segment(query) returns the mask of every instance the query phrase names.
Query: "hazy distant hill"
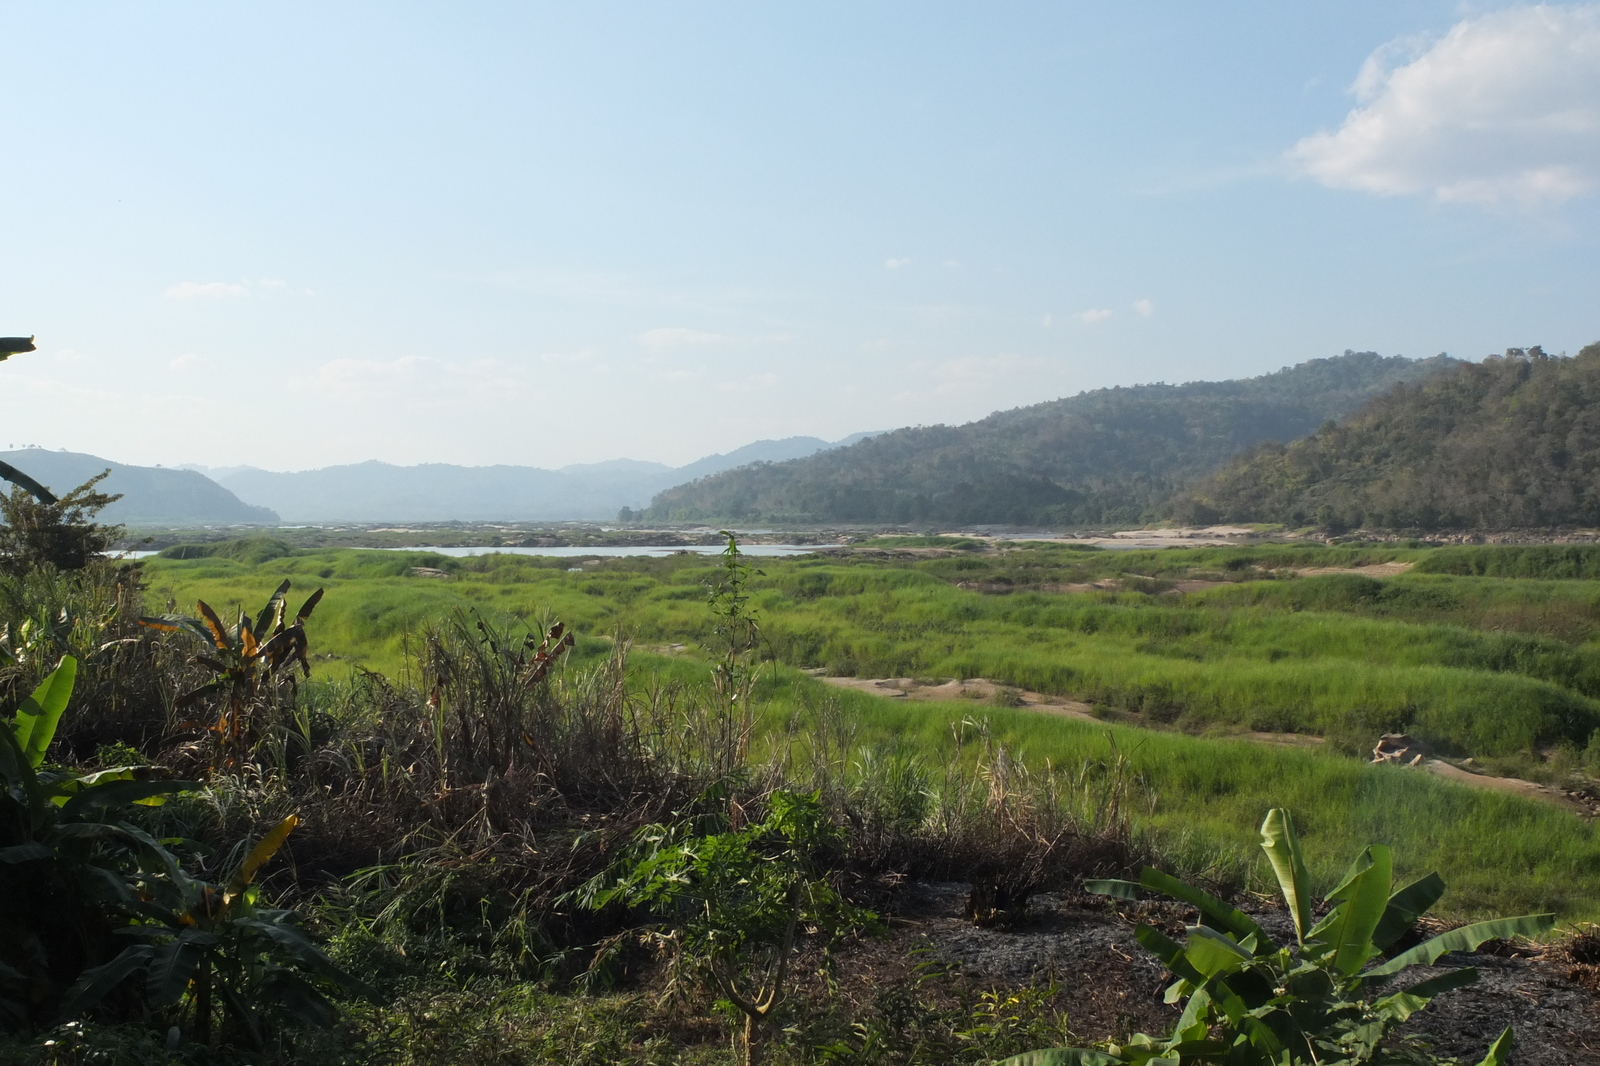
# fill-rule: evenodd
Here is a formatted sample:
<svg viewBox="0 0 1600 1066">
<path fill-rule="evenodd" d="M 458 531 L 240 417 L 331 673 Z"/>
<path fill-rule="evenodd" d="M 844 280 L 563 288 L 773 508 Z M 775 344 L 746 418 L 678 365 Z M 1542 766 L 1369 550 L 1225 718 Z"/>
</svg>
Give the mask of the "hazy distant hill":
<svg viewBox="0 0 1600 1066">
<path fill-rule="evenodd" d="M 277 524 L 279 517 L 268 508 L 246 505 L 235 494 L 204 475 L 191 470 L 129 466 L 86 454 L 38 449 L 0 452 L 0 457 L 59 495 L 67 492 L 109 468 L 112 474 L 98 487 L 103 491 L 124 496 L 100 514 L 106 522 L 138 526 L 174 526 L 252 524 Z"/>
<path fill-rule="evenodd" d="M 614 520 L 622 508 L 642 507 L 652 496 L 668 486 L 751 462 L 785 460 L 805 456 L 836 445 L 811 436 L 755 442 L 726 454 L 709 456 L 683 467 L 627 459 L 572 465 L 556 470 L 507 465 L 469 467 L 446 464 L 399 466 L 375 461 L 286 474 L 242 467 L 213 473 L 217 480 L 242 498 L 271 507 L 289 521 L 348 521 L 369 522 L 591 519 Z M 845 439 L 851 443 L 863 435 Z"/>
<path fill-rule="evenodd" d="M 796 461 L 757 465 L 712 476 L 660 493 L 644 516 L 650 520 L 821 521 L 972 524 L 1081 525 L 1143 520 L 1161 511 L 1177 487 L 1263 439 L 1291 441 L 1401 381 L 1425 377 L 1454 361 L 1442 356 L 1420 361 L 1348 351 L 1343 357 L 1315 360 L 1253 379 L 1106 389 L 996 414 L 966 425 L 901 429 Z"/>
<path fill-rule="evenodd" d="M 1443 529 L 1499 529 L 1600 524 L 1600 343 L 1571 358 L 1549 357 L 1537 348 L 1455 366 L 1413 385 L 1401 386 L 1375 399 L 1345 420 L 1293 444 L 1257 448 L 1183 494 L 1176 505 L 1179 517 L 1318 524 L 1336 531 L 1356 527 Z"/>
</svg>

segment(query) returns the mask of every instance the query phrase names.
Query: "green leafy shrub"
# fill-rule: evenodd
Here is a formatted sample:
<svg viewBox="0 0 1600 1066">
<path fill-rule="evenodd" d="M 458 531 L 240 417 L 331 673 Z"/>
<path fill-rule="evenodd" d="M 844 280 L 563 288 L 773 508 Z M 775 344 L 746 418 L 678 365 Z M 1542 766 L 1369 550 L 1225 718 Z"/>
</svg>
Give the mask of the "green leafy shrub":
<svg viewBox="0 0 1600 1066">
<path fill-rule="evenodd" d="M 48 1024 L 62 1016 L 67 991 L 86 969 L 115 955 L 119 947 L 112 934 L 129 924 L 146 874 L 174 866 L 170 852 L 140 829 L 113 816 L 114 810 L 132 803 L 158 802 L 166 795 L 194 785 L 190 782 L 151 779 L 151 767 L 127 765 L 88 774 L 45 768 L 45 755 L 72 694 L 78 663 L 68 656 L 21 705 L 11 723 L 0 723 L 0 900 L 0 1027 L 17 1031 Z"/>
<path fill-rule="evenodd" d="M 140 920 L 122 931 L 143 943 L 131 945 L 105 964 L 84 973 L 71 992 L 64 1012 L 70 1016 L 86 1011 L 137 974 L 143 977 L 143 1000 L 158 1011 L 176 1010 L 195 1041 L 209 1046 L 218 1014 L 225 1022 L 226 1032 L 258 1050 L 265 1049 L 269 1022 L 291 1022 L 327 1027 L 337 1019 L 337 1012 L 322 990 L 329 987 L 372 997 L 372 990 L 334 965 L 306 934 L 292 910 L 260 907 L 255 876 L 282 846 L 298 820 L 292 814 L 267 833 L 244 857 L 225 884 L 189 876 L 174 862 L 141 882 Z"/>
<path fill-rule="evenodd" d="M 122 497 L 96 491 L 95 486 L 110 474 L 109 469 L 58 499 L 52 496 L 39 497 L 21 485 L 8 494 L 0 493 L 0 567 L 12 573 L 24 573 L 44 564 L 61 570 L 79 570 L 106 552 L 122 535 L 123 527 L 98 524 L 94 519 L 98 512 Z"/>
<path fill-rule="evenodd" d="M 1309 877 L 1289 812 L 1274 808 L 1261 826 L 1262 841 L 1294 925 L 1296 947 L 1276 945 L 1253 919 L 1227 903 L 1149 867 L 1137 883 L 1114 880 L 1086 882 L 1086 888 L 1119 898 L 1138 899 L 1144 889 L 1196 906 L 1200 916 L 1182 945 L 1143 922 L 1135 934 L 1142 945 L 1162 960 L 1177 978 L 1167 991 L 1167 1001 L 1186 1005 L 1167 1039 L 1141 1034 L 1105 1050 L 1063 1049 L 1029 1053 L 1006 1060 L 1007 1066 L 1188 1066 L 1193 1063 L 1225 1062 L 1232 1066 L 1344 1066 L 1435 1062 L 1424 1050 L 1389 1041 L 1392 1030 L 1440 994 L 1478 980 L 1473 967 L 1451 970 L 1392 992 L 1387 983 L 1412 966 L 1431 966 L 1450 951 L 1472 951 L 1489 939 L 1542 934 L 1555 924 L 1550 913 L 1486 921 L 1457 928 L 1404 950 L 1394 950 L 1446 890 L 1436 872 L 1394 890 L 1390 849 L 1380 844 L 1366 847 L 1325 901 L 1332 906 L 1315 924 Z M 1513 1040 L 1509 1028 L 1496 1040 L 1480 1066 L 1503 1066 Z"/>
<path fill-rule="evenodd" d="M 141 624 L 157 631 L 188 633 L 209 646 L 193 660 L 213 673 L 214 679 L 178 697 L 178 708 L 215 696 L 221 697 L 217 718 L 209 726 L 212 769 L 237 769 L 244 761 L 253 739 L 256 712 L 277 702 L 280 678 L 298 665 L 308 678 L 310 671 L 305 623 L 324 594 L 320 588 L 306 600 L 290 623 L 287 619 L 285 597 L 292 583 L 285 578 L 253 621 L 242 610 L 234 626 L 225 626 L 207 603 L 198 601 L 199 619 L 173 614 L 139 619 Z"/>
<path fill-rule="evenodd" d="M 820 859 L 843 848 L 843 832 L 829 821 L 817 794 L 772 793 L 765 820 L 736 830 L 729 826 L 727 795 L 719 791 L 703 799 L 715 808 L 711 813 L 672 824 L 645 827 L 635 835 L 632 851 L 616 871 L 590 882 L 578 895 L 593 910 L 615 905 L 645 910 L 663 923 L 657 942 L 671 946 L 681 964 L 687 964 L 745 1019 L 739 1046 L 746 1066 L 753 1066 L 788 989 L 789 968 L 803 927 L 828 940 L 876 922 L 876 916 L 845 901 L 826 877 Z"/>
</svg>

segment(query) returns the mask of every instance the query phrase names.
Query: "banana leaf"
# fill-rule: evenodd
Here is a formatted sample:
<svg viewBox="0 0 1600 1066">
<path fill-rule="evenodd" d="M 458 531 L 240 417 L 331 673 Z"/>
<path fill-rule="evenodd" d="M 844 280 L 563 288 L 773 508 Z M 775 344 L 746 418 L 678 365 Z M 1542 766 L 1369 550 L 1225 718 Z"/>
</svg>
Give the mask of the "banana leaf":
<svg viewBox="0 0 1600 1066">
<path fill-rule="evenodd" d="M 1425 980 L 1404 990 L 1379 999 L 1374 1003 L 1374 1007 L 1402 1022 L 1415 1012 L 1427 1006 L 1431 999 L 1447 991 L 1473 984 L 1479 980 L 1479 972 L 1472 967 L 1447 972 Z"/>
<path fill-rule="evenodd" d="M 1511 1052 L 1514 1040 L 1512 1028 L 1507 1027 L 1491 1046 L 1486 1055 L 1477 1066 L 1509 1066 Z"/>
<path fill-rule="evenodd" d="M 1085 879 L 1082 883 L 1085 892 L 1131 901 L 1138 901 L 1143 898 L 1142 887 L 1139 883 L 1120 879 Z"/>
<path fill-rule="evenodd" d="M 1203 923 L 1232 934 L 1240 940 L 1252 935 L 1265 940 L 1259 925 L 1242 912 L 1221 900 L 1151 867 L 1147 867 L 1142 871 L 1140 884 L 1145 888 L 1191 904 L 1200 910 Z"/>
<path fill-rule="evenodd" d="M 1554 927 L 1556 916 L 1551 912 L 1478 922 L 1443 933 L 1398 955 L 1362 974 L 1363 979 L 1386 978 L 1414 965 L 1431 965 L 1444 955 L 1452 951 L 1471 952 L 1490 939 L 1519 936 L 1532 937 L 1540 935 Z"/>
<path fill-rule="evenodd" d="M 1207 979 L 1226 973 L 1231 973 L 1241 969 L 1251 961 L 1252 955 L 1228 936 L 1203 926 L 1197 926 L 1192 929 L 1183 953 L 1186 960 Z"/>
<path fill-rule="evenodd" d="M 156 949 L 148 945 L 136 945 L 127 948 L 109 962 L 84 971 L 68 991 L 61 1009 L 62 1017 L 73 1018 L 92 1008 L 110 992 L 135 973 L 148 969 Z"/>
<path fill-rule="evenodd" d="M 1376 952 L 1372 938 L 1387 908 L 1392 886 L 1392 855 L 1387 845 L 1370 845 L 1358 858 L 1346 880 L 1332 897 L 1342 900 L 1311 932 L 1311 937 L 1323 942 L 1332 953 L 1335 968 L 1348 976 L 1356 974 Z"/>
<path fill-rule="evenodd" d="M 1303 945 L 1307 931 L 1312 925 L 1312 904 L 1308 873 L 1291 815 L 1286 809 L 1276 808 L 1269 811 L 1260 829 L 1262 844 L 1276 875 L 1283 896 L 1293 918 L 1297 942 Z"/>
<path fill-rule="evenodd" d="M 258 615 L 254 627 L 254 631 L 258 638 L 268 635 L 274 627 L 282 625 L 285 596 L 291 585 L 289 578 L 284 580 L 274 592 Z"/>
<path fill-rule="evenodd" d="M 41 503 L 45 505 L 53 505 L 59 502 L 58 498 L 40 483 L 16 468 L 0 460 L 0 478 L 19 486 L 31 494 Z"/>
<path fill-rule="evenodd" d="M 131 804 L 150 805 L 150 800 L 164 797 L 171 794 L 199 790 L 200 782 L 189 780 L 140 781 L 134 780 L 112 780 L 98 783 L 82 789 L 64 800 L 62 815 L 67 818 L 82 818 L 97 809 Z"/>
<path fill-rule="evenodd" d="M 40 683 L 17 711 L 13 727 L 18 745 L 31 768 L 36 769 L 44 762 L 45 755 L 72 694 L 77 670 L 77 660 L 69 655 L 63 657 L 58 667 Z"/>
<path fill-rule="evenodd" d="M 233 876 L 224 895 L 225 904 L 244 892 L 253 881 L 260 868 L 276 854 L 299 821 L 298 815 L 291 814 L 283 819 L 252 848 Z"/>
<path fill-rule="evenodd" d="M 1391 896 L 1384 914 L 1373 934 L 1373 944 L 1385 950 L 1402 937 L 1413 925 L 1418 917 L 1425 913 L 1443 896 L 1446 885 L 1435 871 L 1397 891 Z"/>
</svg>

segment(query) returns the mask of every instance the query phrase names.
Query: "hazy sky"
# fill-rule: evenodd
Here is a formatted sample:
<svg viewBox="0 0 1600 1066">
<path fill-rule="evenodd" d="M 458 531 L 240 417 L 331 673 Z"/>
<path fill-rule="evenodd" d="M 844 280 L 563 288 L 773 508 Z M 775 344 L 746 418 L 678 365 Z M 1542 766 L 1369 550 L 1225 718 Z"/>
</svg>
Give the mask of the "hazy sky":
<svg viewBox="0 0 1600 1066">
<path fill-rule="evenodd" d="M 41 350 L 0 366 L 0 444 L 60 446 L 129 462 L 237 464 L 292 469 L 368 459 L 556 465 L 624 456 L 678 463 L 760 438 L 955 422 L 1104 385 L 1246 376 L 1349 349 L 1476 358 L 1512 345 L 1574 351 L 1600 335 L 1600 7 L 1435 3 L 888 3 L 59 3 L 1 2 L 0 334 L 37 333 Z"/>
</svg>

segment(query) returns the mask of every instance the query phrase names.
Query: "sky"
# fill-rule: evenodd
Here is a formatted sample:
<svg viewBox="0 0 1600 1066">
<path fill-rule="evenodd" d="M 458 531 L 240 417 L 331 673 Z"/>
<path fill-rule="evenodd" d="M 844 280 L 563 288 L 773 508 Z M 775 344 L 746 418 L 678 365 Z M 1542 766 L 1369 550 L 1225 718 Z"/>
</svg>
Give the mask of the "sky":
<svg viewBox="0 0 1600 1066">
<path fill-rule="evenodd" d="M 1514 346 L 1572 352 L 1600 338 L 1600 5 L 1464 4 L 1405 0 L 1275 3 L 610 2 L 1 3 L 0 335 L 37 334 L 39 349 L 0 366 L 0 445 L 70 448 L 125 462 L 302 469 L 363 460 L 557 466 L 625 457 L 679 464 L 758 439 L 958 422 L 1099 387 L 1251 376 L 1349 349 L 1476 358 Z"/>
</svg>

